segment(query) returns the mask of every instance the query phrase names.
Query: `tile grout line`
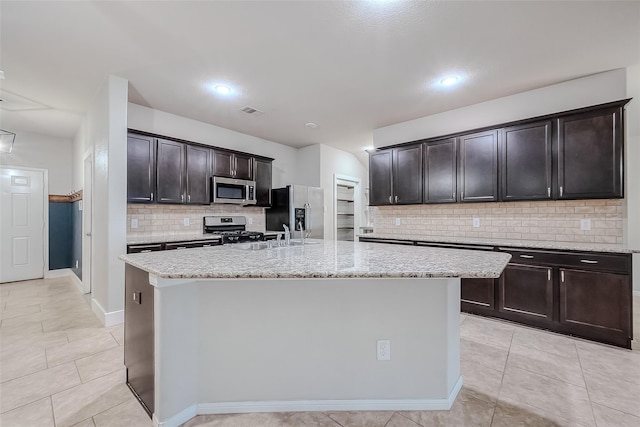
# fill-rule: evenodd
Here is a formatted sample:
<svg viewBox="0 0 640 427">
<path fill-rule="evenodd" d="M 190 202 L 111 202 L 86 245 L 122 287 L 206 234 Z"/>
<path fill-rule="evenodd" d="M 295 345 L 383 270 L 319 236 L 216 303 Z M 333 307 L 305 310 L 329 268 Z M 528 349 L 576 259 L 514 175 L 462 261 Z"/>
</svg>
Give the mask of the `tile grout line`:
<svg viewBox="0 0 640 427">
<path fill-rule="evenodd" d="M 504 377 L 506 373 L 506 369 L 510 355 L 511 355 L 511 349 L 513 342 L 515 331 L 512 334 L 511 340 L 510 342 L 506 360 L 502 371 L 502 374 L 500 386 L 498 391 L 498 395 L 495 402 L 492 414 L 491 422 L 490 422 L 489 426 L 492 426 L 493 424 L 498 403 L 500 400 L 500 396 L 504 380 Z"/>
</svg>

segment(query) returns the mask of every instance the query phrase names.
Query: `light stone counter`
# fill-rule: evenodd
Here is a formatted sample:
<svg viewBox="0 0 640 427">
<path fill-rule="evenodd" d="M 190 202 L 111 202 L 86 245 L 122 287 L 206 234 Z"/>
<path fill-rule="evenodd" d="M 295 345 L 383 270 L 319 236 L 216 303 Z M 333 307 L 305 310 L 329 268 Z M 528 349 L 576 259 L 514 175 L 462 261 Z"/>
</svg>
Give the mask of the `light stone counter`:
<svg viewBox="0 0 640 427">
<path fill-rule="evenodd" d="M 119 258 L 129 264 L 161 278 L 240 278 L 244 279 L 267 278 L 418 278 L 498 278 L 510 258 L 509 254 L 480 251 L 393 245 L 394 246 L 371 243 L 307 239 L 313 244 L 257 250 L 246 250 L 242 244 L 232 244 L 202 248 L 123 255 Z"/>
<path fill-rule="evenodd" d="M 587 252 L 624 253 L 640 253 L 640 247 L 634 247 L 626 245 L 616 244 L 609 244 L 582 242 L 566 242 L 544 241 L 478 238 L 435 236 L 423 236 L 401 235 L 372 233 L 369 233 L 358 236 L 364 238 L 368 238 L 437 243 L 467 244 L 487 246 L 541 249 L 578 251 Z"/>
</svg>

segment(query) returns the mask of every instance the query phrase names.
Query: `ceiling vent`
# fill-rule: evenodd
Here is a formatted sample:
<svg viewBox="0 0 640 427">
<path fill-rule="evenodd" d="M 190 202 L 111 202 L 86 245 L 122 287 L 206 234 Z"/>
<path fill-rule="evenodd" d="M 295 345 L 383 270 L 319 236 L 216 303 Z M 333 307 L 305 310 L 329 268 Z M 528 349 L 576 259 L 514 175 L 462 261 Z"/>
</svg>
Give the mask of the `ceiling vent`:
<svg viewBox="0 0 640 427">
<path fill-rule="evenodd" d="M 248 106 L 244 107 L 239 111 L 241 111 L 247 114 L 254 114 L 259 115 L 264 113 L 264 112 L 258 109 Z"/>
</svg>

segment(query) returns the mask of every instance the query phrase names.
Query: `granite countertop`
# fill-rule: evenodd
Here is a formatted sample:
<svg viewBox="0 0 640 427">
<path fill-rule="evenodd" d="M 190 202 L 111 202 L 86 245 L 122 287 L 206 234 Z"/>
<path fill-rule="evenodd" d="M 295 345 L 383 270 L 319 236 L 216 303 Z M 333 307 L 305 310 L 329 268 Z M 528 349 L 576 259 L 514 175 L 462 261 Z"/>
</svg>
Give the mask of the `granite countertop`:
<svg viewBox="0 0 640 427">
<path fill-rule="evenodd" d="M 498 278 L 511 257 L 507 254 L 495 252 L 408 246 L 391 246 L 372 243 L 308 239 L 314 244 L 258 250 L 244 250 L 242 244 L 233 244 L 201 248 L 122 255 L 120 259 L 129 264 L 162 278 L 391 278 L 444 278 L 451 277 L 474 278 Z"/>
<path fill-rule="evenodd" d="M 358 236 L 365 238 L 388 239 L 394 240 L 413 241 L 436 243 L 444 243 L 467 244 L 519 248 L 547 249 L 556 250 L 565 250 L 589 252 L 624 253 L 640 253 L 640 247 L 632 247 L 627 245 L 580 242 L 566 242 L 544 241 L 520 240 L 471 238 L 463 237 L 429 236 L 413 236 L 370 233 Z"/>
</svg>

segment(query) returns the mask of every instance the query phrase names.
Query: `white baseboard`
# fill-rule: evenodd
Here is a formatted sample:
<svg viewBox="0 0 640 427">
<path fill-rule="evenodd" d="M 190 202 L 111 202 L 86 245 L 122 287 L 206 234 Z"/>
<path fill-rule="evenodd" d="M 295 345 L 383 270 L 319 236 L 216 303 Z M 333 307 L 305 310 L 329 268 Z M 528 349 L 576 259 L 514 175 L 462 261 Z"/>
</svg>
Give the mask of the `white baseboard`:
<svg viewBox="0 0 640 427">
<path fill-rule="evenodd" d="M 81 293 L 83 294 L 85 293 L 84 288 L 84 286 L 82 282 L 75 273 L 71 270 L 70 269 L 70 274 L 71 280 L 76 286 Z"/>
<path fill-rule="evenodd" d="M 272 412 L 295 412 L 308 411 L 312 412 L 333 411 L 391 411 L 414 410 L 450 410 L 463 384 L 462 376 L 460 377 L 449 396 L 444 399 L 386 399 L 354 400 L 311 400 L 271 401 L 204 403 L 190 406 L 167 420 L 159 421 L 154 412 L 153 421 L 153 427 L 177 427 L 197 415 L 237 413 Z"/>
<path fill-rule="evenodd" d="M 91 302 L 91 306 L 93 311 L 98 317 L 102 324 L 107 327 L 123 323 L 124 321 L 124 310 L 119 310 L 111 312 L 106 312 L 104 309 L 96 299 L 92 298 Z"/>
<path fill-rule="evenodd" d="M 55 278 L 59 278 L 68 276 L 72 274 L 73 274 L 72 270 L 68 268 L 62 268 L 64 269 L 49 270 L 45 273 L 45 277 L 46 279 Z"/>
</svg>

